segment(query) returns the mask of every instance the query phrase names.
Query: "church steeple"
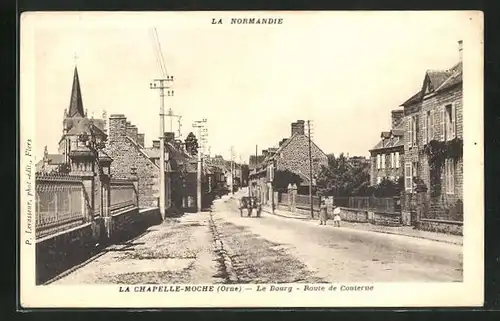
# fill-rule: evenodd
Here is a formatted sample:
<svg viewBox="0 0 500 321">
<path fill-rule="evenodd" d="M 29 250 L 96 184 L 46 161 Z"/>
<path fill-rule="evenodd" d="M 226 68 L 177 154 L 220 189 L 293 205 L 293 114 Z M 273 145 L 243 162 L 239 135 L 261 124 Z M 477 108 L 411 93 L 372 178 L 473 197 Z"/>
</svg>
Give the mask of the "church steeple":
<svg viewBox="0 0 500 321">
<path fill-rule="evenodd" d="M 68 113 L 68 117 L 85 117 L 83 106 L 81 91 L 78 74 L 77 68 L 75 65 L 73 83 L 72 87 L 70 104 Z"/>
</svg>

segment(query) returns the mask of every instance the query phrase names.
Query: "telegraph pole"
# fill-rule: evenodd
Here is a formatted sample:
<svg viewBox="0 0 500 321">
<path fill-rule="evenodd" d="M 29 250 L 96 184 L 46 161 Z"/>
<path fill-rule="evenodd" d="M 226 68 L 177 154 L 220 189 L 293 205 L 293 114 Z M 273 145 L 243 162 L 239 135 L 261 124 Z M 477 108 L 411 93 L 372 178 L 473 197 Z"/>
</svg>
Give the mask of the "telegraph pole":
<svg viewBox="0 0 500 321">
<path fill-rule="evenodd" d="M 309 161 L 309 194 L 310 208 L 311 218 L 314 218 L 313 206 L 312 187 L 312 181 L 313 177 L 312 172 L 312 162 L 311 143 L 311 129 L 310 120 L 307 121 L 308 127 L 308 141 Z"/>
<path fill-rule="evenodd" d="M 206 129 L 205 126 L 207 122 L 206 118 L 199 121 L 193 122 L 193 127 L 198 129 L 198 141 L 201 143 L 198 145 L 197 162 L 197 208 L 198 212 L 201 212 L 202 199 L 201 194 L 202 177 L 201 173 L 202 169 L 202 154 L 201 156 L 203 150 L 202 145 L 204 145 Z"/>
<path fill-rule="evenodd" d="M 172 109 L 170 107 L 168 113 L 163 116 L 169 117 L 170 125 L 170 132 L 174 132 L 173 127 L 173 118 L 177 118 L 178 120 L 178 137 L 180 140 L 181 132 L 180 130 L 181 126 L 181 118 L 182 116 L 174 114 Z"/>
<path fill-rule="evenodd" d="M 166 185 L 165 174 L 165 132 L 164 115 L 165 117 L 164 108 L 165 101 L 164 103 L 165 92 L 166 92 L 168 96 L 174 96 L 174 90 L 164 90 L 169 89 L 173 80 L 173 76 L 166 76 L 165 78 L 155 79 L 150 84 L 150 89 L 156 89 L 160 90 L 160 153 L 160 212 L 163 220 L 165 218 L 166 196 L 165 189 Z"/>
<path fill-rule="evenodd" d="M 231 180 L 231 192 L 233 196 L 234 194 L 234 146 L 231 146 Z"/>
</svg>

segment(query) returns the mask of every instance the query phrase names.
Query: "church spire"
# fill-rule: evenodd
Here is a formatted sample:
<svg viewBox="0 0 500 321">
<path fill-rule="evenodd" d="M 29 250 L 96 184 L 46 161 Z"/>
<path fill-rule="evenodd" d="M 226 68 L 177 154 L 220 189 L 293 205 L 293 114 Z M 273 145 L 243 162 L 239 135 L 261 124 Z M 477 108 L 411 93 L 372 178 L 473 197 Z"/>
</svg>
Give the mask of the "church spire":
<svg viewBox="0 0 500 321">
<path fill-rule="evenodd" d="M 68 114 L 69 117 L 85 117 L 84 112 L 81 92 L 78 74 L 77 68 L 75 65 L 73 83 L 72 87 L 70 104 Z"/>
</svg>

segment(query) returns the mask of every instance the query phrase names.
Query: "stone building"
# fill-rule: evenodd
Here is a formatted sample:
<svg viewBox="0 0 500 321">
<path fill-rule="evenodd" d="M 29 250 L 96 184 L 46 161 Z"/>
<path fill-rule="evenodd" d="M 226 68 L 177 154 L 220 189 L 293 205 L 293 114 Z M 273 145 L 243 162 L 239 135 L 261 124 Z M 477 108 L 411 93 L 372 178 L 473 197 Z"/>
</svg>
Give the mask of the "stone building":
<svg viewBox="0 0 500 321">
<path fill-rule="evenodd" d="M 272 194 L 272 188 L 271 183 L 273 174 L 275 170 L 283 171 L 287 170 L 296 174 L 302 178 L 302 182 L 298 188 L 299 194 L 307 194 L 309 191 L 309 184 L 310 180 L 309 175 L 310 164 L 309 153 L 309 138 L 305 134 L 305 123 L 303 119 L 291 124 L 291 134 L 289 138 L 280 140 L 277 148 L 271 148 L 262 151 L 263 161 L 251 171 L 249 179 L 251 185 L 257 186 L 264 201 L 268 201 Z M 315 178 L 321 170 L 321 166 L 327 166 L 328 162 L 327 155 L 311 140 L 311 154 L 313 174 L 312 186 L 316 186 Z"/>
<path fill-rule="evenodd" d="M 139 202 L 141 207 L 155 207 L 159 205 L 159 163 L 156 163 L 146 152 L 144 148 L 144 135 L 138 133 L 138 128 L 130 123 L 123 114 L 112 114 L 109 119 L 109 135 L 107 145 L 105 151 L 114 160 L 111 166 L 111 173 L 114 178 L 129 178 L 135 175 L 139 181 L 138 193 L 139 195 Z M 166 196 L 166 206 L 169 207 L 170 194 L 167 183 Z"/>
<path fill-rule="evenodd" d="M 391 126 L 391 130 L 381 132 L 380 140 L 370 151 L 370 182 L 371 186 L 381 183 L 383 179 L 387 179 L 396 182 L 403 176 L 404 154 L 404 129 L 403 125 L 404 111 L 402 108 L 391 112 L 392 117 Z"/>
<path fill-rule="evenodd" d="M 406 193 L 415 193 L 415 181 L 422 180 L 427 189 L 429 207 L 426 218 L 457 221 L 462 221 L 463 181 L 463 174 L 462 141 L 463 137 L 462 58 L 462 42 L 459 41 L 459 62 L 447 70 L 429 70 L 425 73 L 422 86 L 418 92 L 402 104 L 404 109 L 405 147 L 404 173 Z"/>
</svg>

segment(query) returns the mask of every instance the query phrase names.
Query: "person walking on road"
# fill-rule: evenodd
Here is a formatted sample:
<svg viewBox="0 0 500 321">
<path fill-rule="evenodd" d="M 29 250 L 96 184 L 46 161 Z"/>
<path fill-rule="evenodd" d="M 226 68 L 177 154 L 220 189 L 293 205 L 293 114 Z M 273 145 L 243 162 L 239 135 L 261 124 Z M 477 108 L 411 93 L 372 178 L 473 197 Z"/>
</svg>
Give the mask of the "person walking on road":
<svg viewBox="0 0 500 321">
<path fill-rule="evenodd" d="M 319 215 L 320 225 L 326 225 L 327 219 L 327 208 L 325 200 L 322 200 L 321 203 Z"/>
<path fill-rule="evenodd" d="M 333 222 L 335 227 L 340 227 L 341 218 L 340 215 L 341 212 L 340 207 L 335 207 L 335 209 L 333 211 Z"/>
</svg>

